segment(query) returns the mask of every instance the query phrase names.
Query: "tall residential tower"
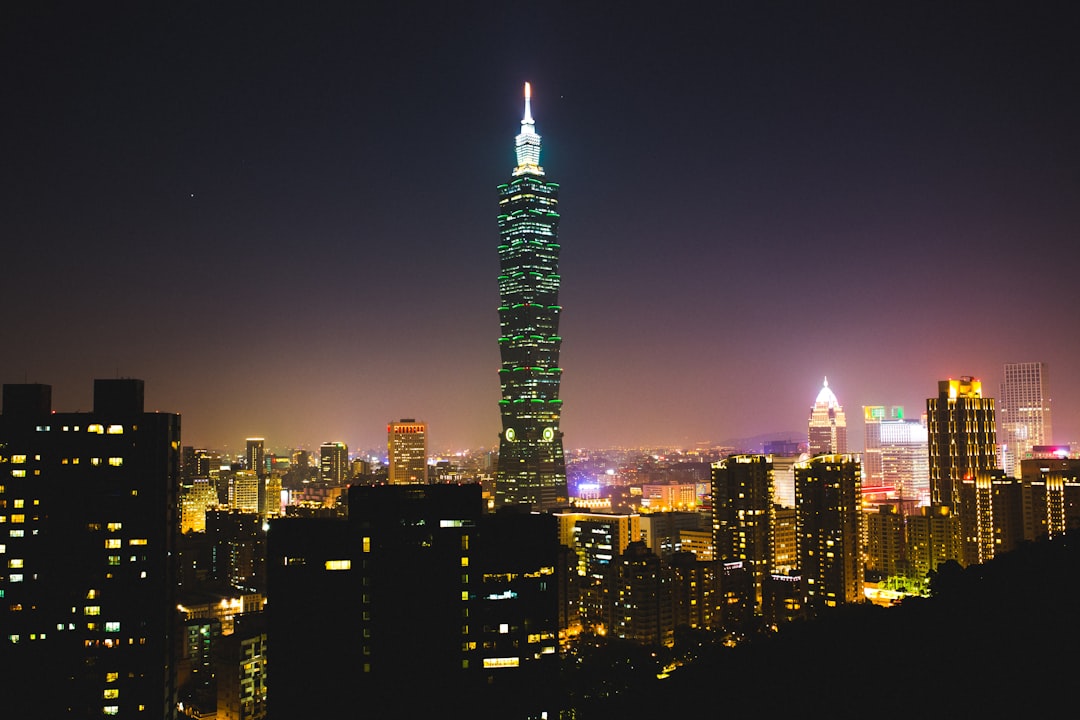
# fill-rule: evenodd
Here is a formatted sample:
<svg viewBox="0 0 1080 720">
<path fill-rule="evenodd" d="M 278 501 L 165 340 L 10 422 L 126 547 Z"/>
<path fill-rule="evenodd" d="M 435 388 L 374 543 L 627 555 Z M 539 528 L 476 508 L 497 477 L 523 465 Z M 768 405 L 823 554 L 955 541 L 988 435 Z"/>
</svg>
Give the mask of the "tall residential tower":
<svg viewBox="0 0 1080 720">
<path fill-rule="evenodd" d="M 499 285 L 501 417 L 502 429 L 495 492 L 496 505 L 521 504 L 544 510 L 566 504 L 568 496 L 560 417 L 559 385 L 562 371 L 558 364 L 561 338 L 558 334 L 559 304 L 558 184 L 546 181 L 544 171 L 539 164 L 541 138 L 535 131 L 531 110 L 531 89 L 526 82 L 524 115 L 515 142 L 517 164 L 508 183 L 499 185 Z"/>
</svg>

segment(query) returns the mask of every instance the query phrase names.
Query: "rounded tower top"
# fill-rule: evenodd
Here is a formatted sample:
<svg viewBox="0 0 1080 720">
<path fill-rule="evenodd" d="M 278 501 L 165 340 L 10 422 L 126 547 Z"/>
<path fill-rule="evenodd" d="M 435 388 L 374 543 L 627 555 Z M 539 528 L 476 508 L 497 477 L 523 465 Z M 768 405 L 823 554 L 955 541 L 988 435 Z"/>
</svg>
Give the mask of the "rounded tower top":
<svg viewBox="0 0 1080 720">
<path fill-rule="evenodd" d="M 827 377 L 824 380 L 822 389 L 819 392 L 815 401 L 815 406 L 820 406 L 824 405 L 830 409 L 835 409 L 840 407 L 839 403 L 834 393 L 829 387 Z"/>
</svg>

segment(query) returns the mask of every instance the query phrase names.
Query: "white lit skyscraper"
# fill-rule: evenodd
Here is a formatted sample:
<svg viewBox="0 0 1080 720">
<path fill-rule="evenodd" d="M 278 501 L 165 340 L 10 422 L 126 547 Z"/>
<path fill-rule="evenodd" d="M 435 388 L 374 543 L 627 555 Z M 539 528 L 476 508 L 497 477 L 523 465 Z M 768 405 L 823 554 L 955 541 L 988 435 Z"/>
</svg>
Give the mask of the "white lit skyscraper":
<svg viewBox="0 0 1080 720">
<path fill-rule="evenodd" d="M 829 386 L 826 378 L 811 410 L 808 427 L 808 452 L 811 456 L 819 454 L 842 454 L 847 452 L 847 431 L 845 414 L 835 395 Z"/>
<path fill-rule="evenodd" d="M 1021 461 L 1032 456 L 1032 447 L 1039 445 L 1048 445 L 1053 442 L 1047 368 L 1046 363 L 1038 362 L 1008 363 L 1004 365 L 1004 377 L 998 402 L 1000 437 L 1004 445 L 1003 465 L 1008 475 L 1020 477 Z"/>
<path fill-rule="evenodd" d="M 918 504 L 929 504 L 929 473 L 927 431 L 924 422 L 905 420 L 903 407 L 864 406 L 864 427 L 863 478 L 862 489 L 865 496 L 874 496 L 880 499 L 897 499 L 914 500 Z"/>
</svg>

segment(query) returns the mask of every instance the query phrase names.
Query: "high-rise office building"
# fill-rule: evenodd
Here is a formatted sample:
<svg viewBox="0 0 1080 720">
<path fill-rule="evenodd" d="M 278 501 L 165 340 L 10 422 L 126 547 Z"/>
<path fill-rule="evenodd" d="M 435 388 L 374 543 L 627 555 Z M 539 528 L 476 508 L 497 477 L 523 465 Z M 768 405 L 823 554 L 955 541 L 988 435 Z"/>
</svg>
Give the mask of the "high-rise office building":
<svg viewBox="0 0 1080 720">
<path fill-rule="evenodd" d="M 1003 466 L 1007 473 L 1016 477 L 1021 476 L 1021 461 L 1032 457 L 1032 447 L 1052 444 L 1052 428 L 1047 366 L 1044 362 L 1025 362 L 1021 363 L 1005 363 L 998 406 L 1000 439 L 1003 443 Z"/>
<path fill-rule="evenodd" d="M 350 468 L 347 445 L 342 442 L 327 442 L 320 445 L 320 472 L 322 479 L 336 485 L 346 484 L 350 477 Z"/>
<path fill-rule="evenodd" d="M 566 505 L 568 498 L 561 419 L 560 378 L 559 293 L 558 184 L 546 181 L 544 171 L 539 163 L 541 143 L 532 119 L 530 85 L 525 85 L 525 111 L 515 143 L 517 164 L 508 183 L 499 185 L 499 284 L 501 419 L 500 454 L 495 486 L 495 505 L 518 504 L 544 509 Z"/>
<path fill-rule="evenodd" d="M 267 471 L 265 451 L 265 440 L 262 438 L 246 438 L 246 469 L 255 473 L 259 478 L 267 476 Z"/>
<path fill-rule="evenodd" d="M 864 406 L 864 450 L 862 455 L 863 481 L 862 487 L 864 496 L 871 500 L 902 499 L 924 504 L 929 501 L 927 450 L 927 430 L 922 422 L 905 420 L 903 407 Z"/>
<path fill-rule="evenodd" d="M 863 517 L 861 491 L 861 468 L 856 456 L 834 454 L 817 456 L 796 465 L 796 528 L 799 564 L 808 612 L 815 613 L 838 604 L 857 602 L 863 597 Z"/>
<path fill-rule="evenodd" d="M 428 480 L 427 449 L 427 425 L 410 418 L 388 424 L 388 480 L 390 484 L 426 484 Z"/>
<path fill-rule="evenodd" d="M 878 425 L 883 487 L 892 488 L 894 498 L 910 502 L 915 505 L 926 505 L 930 502 L 927 428 L 924 422 L 899 419 Z"/>
<path fill-rule="evenodd" d="M 808 426 L 808 451 L 809 455 L 824 454 L 842 454 L 847 452 L 847 437 L 846 416 L 833 391 L 830 389 L 826 378 L 811 410 Z"/>
<path fill-rule="evenodd" d="M 961 556 L 952 558 L 964 564 L 978 562 L 980 557 L 977 507 L 971 504 L 976 494 L 962 492 L 965 481 L 973 482 L 980 472 L 994 470 L 997 466 L 995 411 L 994 399 L 982 397 L 982 382 L 967 375 L 958 379 L 940 380 L 938 397 L 927 400 L 929 470 L 931 505 L 947 508 L 948 514 L 958 520 L 950 525 L 962 537 L 949 543 L 935 541 L 935 545 L 961 548 Z"/>
<path fill-rule="evenodd" d="M 259 512 L 259 490 L 261 481 L 255 471 L 241 470 L 236 472 L 230 479 L 229 488 L 229 504 L 232 508 L 246 512 Z"/>
<path fill-rule="evenodd" d="M 175 717 L 175 665 L 172 661 L 176 599 L 176 535 L 180 524 L 178 514 L 180 415 L 143 412 L 144 386 L 140 379 L 95 380 L 92 412 L 52 412 L 49 385 L 4 385 L 0 424 L 0 554 L 4 567 L 0 581 L 0 674 L 4 679 L 4 717 Z"/>
</svg>

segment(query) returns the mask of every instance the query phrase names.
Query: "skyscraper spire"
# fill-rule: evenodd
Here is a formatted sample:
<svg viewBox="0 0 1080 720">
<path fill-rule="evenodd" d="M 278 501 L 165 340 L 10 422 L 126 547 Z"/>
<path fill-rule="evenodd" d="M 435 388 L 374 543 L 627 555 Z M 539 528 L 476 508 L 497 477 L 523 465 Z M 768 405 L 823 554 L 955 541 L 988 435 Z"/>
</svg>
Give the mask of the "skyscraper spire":
<svg viewBox="0 0 1080 720">
<path fill-rule="evenodd" d="M 525 174 L 543 175 L 544 171 L 539 164 L 541 138 L 535 131 L 535 125 L 531 112 L 531 85 L 527 81 L 524 86 L 524 112 L 521 124 L 521 132 L 515 137 L 515 149 L 517 164 L 513 172 L 514 176 Z"/>
<path fill-rule="evenodd" d="M 522 130 L 525 131 L 525 125 L 535 125 L 531 115 L 531 85 L 529 82 L 525 82 L 524 87 L 524 95 L 525 101 L 524 110 L 524 114 L 522 122 Z"/>
</svg>

